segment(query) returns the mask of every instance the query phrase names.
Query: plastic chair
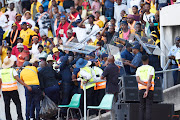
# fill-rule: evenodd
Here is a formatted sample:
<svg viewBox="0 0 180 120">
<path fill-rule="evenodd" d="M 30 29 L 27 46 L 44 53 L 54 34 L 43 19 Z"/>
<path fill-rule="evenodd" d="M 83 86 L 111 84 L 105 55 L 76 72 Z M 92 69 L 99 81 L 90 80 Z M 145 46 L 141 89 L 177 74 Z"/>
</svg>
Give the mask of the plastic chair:
<svg viewBox="0 0 180 120">
<path fill-rule="evenodd" d="M 81 117 L 82 119 L 82 114 L 80 108 L 79 109 L 80 103 L 81 94 L 74 94 L 69 105 L 59 105 L 58 108 L 58 119 L 60 119 L 59 116 L 60 112 L 60 108 L 68 108 L 67 111 L 67 116 L 66 120 L 68 120 L 69 116 L 69 110 L 72 118 L 73 119 L 74 119 L 72 113 L 70 109 L 78 109 Z"/>
<path fill-rule="evenodd" d="M 100 120 L 101 114 L 101 110 L 111 110 L 112 108 L 112 104 L 114 96 L 113 94 L 106 94 L 103 98 L 99 106 L 90 106 L 86 107 L 88 108 L 87 115 L 88 120 L 89 118 L 89 113 L 90 109 L 94 109 L 99 110 L 99 114 L 98 115 Z"/>
</svg>

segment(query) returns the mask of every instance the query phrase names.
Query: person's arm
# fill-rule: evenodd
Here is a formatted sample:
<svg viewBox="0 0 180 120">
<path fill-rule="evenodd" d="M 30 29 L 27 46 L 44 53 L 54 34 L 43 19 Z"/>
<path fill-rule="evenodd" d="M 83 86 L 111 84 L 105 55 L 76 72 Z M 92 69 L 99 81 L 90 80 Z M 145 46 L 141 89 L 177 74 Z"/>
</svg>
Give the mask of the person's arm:
<svg viewBox="0 0 180 120">
<path fill-rule="evenodd" d="M 85 20 L 87 20 L 88 17 L 86 17 L 86 18 L 82 20 L 78 26 L 78 27 L 82 28 L 86 28 L 85 27 L 83 24 Z"/>
<path fill-rule="evenodd" d="M 131 67 L 135 69 L 138 67 L 128 62 L 124 62 L 125 65 L 129 65 Z"/>
<path fill-rule="evenodd" d="M 17 74 L 15 77 L 14 75 L 14 77 L 20 84 L 24 86 L 30 91 L 32 91 L 32 88 L 23 82 L 18 76 Z"/>
<path fill-rule="evenodd" d="M 64 57 L 62 62 L 60 66 L 60 70 L 66 69 L 65 68 L 67 64 L 68 58 L 68 54 L 66 54 L 65 57 Z"/>
<path fill-rule="evenodd" d="M 49 12 L 49 17 L 50 19 L 53 18 L 52 8 L 51 8 L 47 11 L 49 11 L 48 14 Z"/>
<path fill-rule="evenodd" d="M 109 26 L 107 22 L 101 33 L 102 37 L 106 31 L 106 30 L 108 27 Z"/>
<path fill-rule="evenodd" d="M 105 77 L 107 77 L 109 73 L 109 70 L 107 66 L 104 70 L 104 71 L 101 76 L 100 79 L 105 79 Z"/>
<path fill-rule="evenodd" d="M 139 76 L 136 76 L 136 78 L 137 82 L 145 86 L 147 86 L 147 84 L 142 81 L 141 81 Z"/>
<path fill-rule="evenodd" d="M 72 28 L 72 23 L 75 21 L 72 20 L 69 24 L 67 28 L 70 29 Z"/>
<path fill-rule="evenodd" d="M 146 98 L 148 95 L 149 90 L 152 85 L 151 83 L 153 76 L 154 75 L 150 75 L 147 85 L 147 87 L 143 97 Z"/>
<path fill-rule="evenodd" d="M 144 9 L 142 12 L 142 14 L 140 14 L 140 20 L 143 24 L 147 24 L 146 23 L 143 19 L 143 18 L 145 11 Z"/>
</svg>

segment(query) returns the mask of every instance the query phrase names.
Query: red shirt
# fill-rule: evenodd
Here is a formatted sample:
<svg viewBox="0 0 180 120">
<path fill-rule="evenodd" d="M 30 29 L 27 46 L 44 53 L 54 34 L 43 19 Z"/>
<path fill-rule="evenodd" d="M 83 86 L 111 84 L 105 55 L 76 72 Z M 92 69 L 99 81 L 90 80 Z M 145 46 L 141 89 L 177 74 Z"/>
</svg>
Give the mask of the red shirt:
<svg viewBox="0 0 180 120">
<path fill-rule="evenodd" d="M 21 30 L 21 25 L 19 24 L 20 22 L 18 24 L 17 20 L 15 23 L 17 26 L 18 30 L 20 30 L 21 32 L 22 28 Z"/>
<path fill-rule="evenodd" d="M 74 13 L 71 15 L 70 15 L 69 19 L 72 20 L 72 19 L 77 17 L 79 14 L 80 13 L 76 12 Z"/>
<path fill-rule="evenodd" d="M 65 34 L 68 39 L 67 34 L 67 32 L 69 24 L 67 21 L 66 21 L 64 25 L 61 24 L 63 23 L 60 23 L 56 31 L 56 36 L 58 36 L 60 34 L 60 37 L 64 37 L 63 34 L 61 34 L 58 32 L 62 29 L 64 34 Z"/>
<path fill-rule="evenodd" d="M 39 41 L 43 40 L 42 39 L 40 35 L 40 33 L 38 33 Z"/>
<path fill-rule="evenodd" d="M 17 48 L 17 45 L 13 47 L 12 52 L 11 54 L 16 56 L 17 58 L 19 54 L 20 53 Z M 29 53 L 29 48 L 28 50 L 27 46 L 23 45 L 24 46 L 24 50 L 28 51 Z"/>
<path fill-rule="evenodd" d="M 59 51 L 58 56 L 55 56 L 53 53 L 53 58 L 56 62 L 60 59 L 59 54 L 60 56 L 60 52 Z"/>
</svg>

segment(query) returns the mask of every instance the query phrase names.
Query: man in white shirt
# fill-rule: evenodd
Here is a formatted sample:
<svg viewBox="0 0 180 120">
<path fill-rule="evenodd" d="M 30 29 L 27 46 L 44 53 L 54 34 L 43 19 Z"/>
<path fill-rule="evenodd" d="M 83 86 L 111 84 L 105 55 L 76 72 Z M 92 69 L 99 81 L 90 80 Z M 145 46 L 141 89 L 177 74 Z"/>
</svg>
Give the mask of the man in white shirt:
<svg viewBox="0 0 180 120">
<path fill-rule="evenodd" d="M 0 25 L 4 31 L 4 27 L 5 28 L 8 26 L 7 21 L 8 23 L 7 16 L 6 18 L 5 13 L 2 13 L 0 16 Z"/>
<path fill-rule="evenodd" d="M 5 22 L 4 20 L 5 23 L 1 26 L 4 26 L 3 29 L 6 33 L 7 31 L 7 35 L 8 37 L 9 33 L 12 29 L 12 23 L 13 25 L 14 21 L 9 20 L 9 14 L 7 12 L 3 14 L 5 15 L 7 21 Z M 0 23 L 0 25 L 1 25 L 1 24 Z"/>
<path fill-rule="evenodd" d="M 24 13 L 25 19 L 21 20 L 21 21 L 20 25 L 21 24 L 24 22 L 28 23 L 30 29 L 31 27 L 32 31 L 33 29 L 34 31 L 35 23 L 31 18 L 31 12 L 29 11 L 27 11 Z"/>
<path fill-rule="evenodd" d="M 117 2 L 116 0 L 117 4 L 114 8 L 114 17 L 118 23 L 122 18 L 120 14 L 123 9 L 126 13 L 127 15 L 128 11 L 127 5 L 121 4 L 121 0 L 117 0 Z"/>
<path fill-rule="evenodd" d="M 6 12 L 9 16 L 9 20 L 12 21 L 16 22 L 15 21 L 15 18 L 17 13 L 16 12 L 14 9 L 14 5 L 15 7 L 14 3 L 10 3 L 10 10 Z"/>
<path fill-rule="evenodd" d="M 32 39 L 33 40 L 32 49 L 30 51 L 31 56 L 32 54 L 32 58 L 40 59 L 39 58 L 39 52 L 38 47 L 39 45 L 38 40 L 39 42 L 38 36 L 33 36 Z"/>
<path fill-rule="evenodd" d="M 150 36 L 150 32 L 151 34 L 150 30 L 149 26 L 150 28 L 150 23 L 153 22 L 154 14 L 150 12 L 150 4 L 148 3 L 146 3 L 144 7 L 144 9 L 141 15 L 140 16 L 140 21 L 143 22 L 141 23 L 145 25 L 145 30 L 146 36 Z"/>
<path fill-rule="evenodd" d="M 91 38 L 93 42 L 94 42 L 96 38 L 96 34 L 100 31 L 99 26 L 94 24 L 95 18 L 93 15 L 90 15 L 90 16 L 86 18 L 82 21 L 81 22 L 78 26 L 78 27 L 83 28 L 85 28 L 86 36 L 86 38 Z M 88 18 L 88 24 L 83 25 L 84 21 L 86 21 Z"/>
</svg>

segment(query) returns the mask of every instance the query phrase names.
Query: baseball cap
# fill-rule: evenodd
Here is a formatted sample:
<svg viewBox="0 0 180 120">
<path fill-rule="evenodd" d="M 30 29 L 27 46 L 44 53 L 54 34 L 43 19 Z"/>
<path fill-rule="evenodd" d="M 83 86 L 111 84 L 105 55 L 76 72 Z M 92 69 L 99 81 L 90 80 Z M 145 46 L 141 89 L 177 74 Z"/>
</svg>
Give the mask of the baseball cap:
<svg viewBox="0 0 180 120">
<path fill-rule="evenodd" d="M 132 49 L 136 49 L 140 50 L 140 46 L 141 45 L 137 44 L 133 46 Z"/>
</svg>

